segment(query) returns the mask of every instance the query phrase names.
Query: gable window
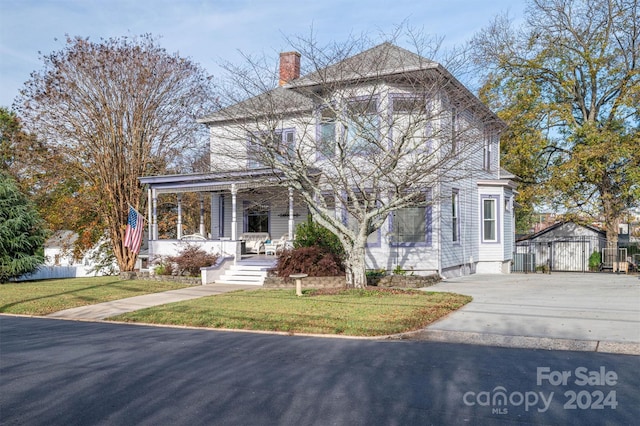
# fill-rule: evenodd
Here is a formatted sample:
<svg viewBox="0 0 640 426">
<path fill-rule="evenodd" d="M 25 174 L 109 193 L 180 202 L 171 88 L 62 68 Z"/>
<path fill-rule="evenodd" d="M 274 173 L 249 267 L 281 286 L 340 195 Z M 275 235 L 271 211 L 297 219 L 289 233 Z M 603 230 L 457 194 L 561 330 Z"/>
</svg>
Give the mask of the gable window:
<svg viewBox="0 0 640 426">
<path fill-rule="evenodd" d="M 336 139 L 336 117 L 335 112 L 331 107 L 321 108 L 317 132 L 317 147 L 319 155 L 325 158 L 331 158 L 335 155 Z"/>
<path fill-rule="evenodd" d="M 244 215 L 244 232 L 269 232 L 269 206 L 264 204 L 257 204 L 245 202 Z"/>
<path fill-rule="evenodd" d="M 460 230 L 459 221 L 459 192 L 456 188 L 452 192 L 451 203 L 452 213 L 451 217 L 452 235 L 452 242 L 460 242 L 459 228 Z"/>
<path fill-rule="evenodd" d="M 380 122 L 377 107 L 377 97 L 368 98 L 350 101 L 347 110 L 346 124 L 347 140 L 348 147 L 350 152 L 355 155 L 365 155 L 370 153 L 378 147 L 380 142 L 380 137 L 379 130 Z"/>
<path fill-rule="evenodd" d="M 482 197 L 482 242 L 498 242 L 498 224 L 497 197 Z"/>
<path fill-rule="evenodd" d="M 431 242 L 431 217 L 432 211 L 430 203 L 428 201 L 428 194 L 425 194 L 422 205 L 413 206 L 396 210 L 391 217 L 391 230 L 393 245 L 413 246 L 422 245 L 429 245 Z"/>
</svg>

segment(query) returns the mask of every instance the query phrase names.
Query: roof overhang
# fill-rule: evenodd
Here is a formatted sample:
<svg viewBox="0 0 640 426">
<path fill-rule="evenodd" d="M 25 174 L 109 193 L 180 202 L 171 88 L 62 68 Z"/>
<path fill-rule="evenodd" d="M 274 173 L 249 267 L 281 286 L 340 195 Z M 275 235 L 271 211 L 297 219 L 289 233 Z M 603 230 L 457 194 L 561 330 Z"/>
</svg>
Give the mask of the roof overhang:
<svg viewBox="0 0 640 426">
<path fill-rule="evenodd" d="M 477 180 L 477 186 L 482 187 L 482 186 L 495 187 L 506 187 L 512 189 L 517 188 L 517 183 L 509 179 L 497 179 L 493 180 Z"/>
<path fill-rule="evenodd" d="M 264 187 L 281 186 L 285 181 L 285 177 L 283 173 L 267 168 L 262 169 L 248 170 L 240 170 L 224 172 L 216 172 L 176 175 L 147 176 L 137 178 L 142 185 L 147 185 L 149 189 L 155 190 L 157 194 L 168 193 L 201 192 L 209 192 L 239 190 L 243 190 Z"/>
</svg>

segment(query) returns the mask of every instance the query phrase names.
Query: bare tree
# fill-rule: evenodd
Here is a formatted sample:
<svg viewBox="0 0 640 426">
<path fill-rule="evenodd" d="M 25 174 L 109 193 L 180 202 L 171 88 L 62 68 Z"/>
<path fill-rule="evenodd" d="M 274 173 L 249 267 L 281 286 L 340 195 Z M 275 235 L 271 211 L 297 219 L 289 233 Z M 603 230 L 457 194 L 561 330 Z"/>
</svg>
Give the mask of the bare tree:
<svg viewBox="0 0 640 426">
<path fill-rule="evenodd" d="M 639 105 L 640 101 L 640 37 L 639 6 L 637 0 L 529 0 L 526 21 L 520 28 L 514 27 L 507 16 L 501 16 L 475 37 L 473 43 L 478 64 L 487 77 L 485 91 L 487 98 L 511 127 L 509 139 L 502 142 L 519 158 L 508 159 L 509 163 L 518 163 L 524 157 L 534 152 L 535 158 L 527 164 L 535 166 L 534 192 L 540 193 L 541 183 L 546 184 L 550 200 L 569 213 L 585 213 L 604 218 L 608 242 L 616 244 L 618 236 L 618 224 L 627 208 L 638 204 L 640 197 Z M 521 131 L 523 122 L 530 129 Z"/>
<path fill-rule="evenodd" d="M 468 160 L 469 154 L 479 146 L 473 143 L 483 139 L 483 131 L 478 128 L 478 122 L 490 122 L 488 126 L 499 126 L 498 120 L 440 64 L 387 42 L 359 53 L 372 44 L 363 39 L 354 39 L 344 44 L 322 47 L 312 38 L 294 40 L 291 47 L 303 57 L 302 77 L 277 88 L 278 75 L 268 61 L 250 58 L 241 66 L 227 65 L 228 83 L 221 93 L 225 108 L 202 121 L 210 124 L 212 135 L 212 168 L 226 169 L 231 164 L 239 168 L 248 163 L 277 171 L 278 184 L 295 189 L 309 207 L 314 219 L 338 236 L 344 248 L 348 284 L 357 287 L 366 286 L 365 251 L 367 239 L 382 226 L 392 212 L 396 212 L 395 235 L 403 233 L 401 215 L 409 221 L 413 209 L 423 209 L 437 200 L 440 184 L 466 178 L 477 172 Z M 434 45 L 418 44 L 415 50 L 424 53 L 429 46 L 431 55 L 437 54 L 437 39 L 429 39 Z M 422 235 L 403 235 L 417 242 L 426 238 Z M 426 220 L 418 214 L 413 216 L 417 220 Z"/>
<path fill-rule="evenodd" d="M 68 38 L 66 48 L 43 57 L 44 69 L 33 73 L 16 101 L 16 108 L 24 120 L 25 126 L 43 139 L 46 145 L 82 175 L 92 187 L 100 191 L 96 206 L 109 233 L 120 269 L 124 271 L 133 269 L 136 255 L 123 246 L 129 203 L 143 212 L 146 199 L 137 180 L 139 176 L 157 174 L 179 166 L 184 154 L 202 144 L 202 128 L 196 123 L 196 117 L 210 107 L 213 97 L 209 78 L 199 66 L 177 54 L 169 54 L 157 45 L 152 36 L 146 35 L 137 38 L 110 39 L 93 42 L 83 38 Z"/>
</svg>

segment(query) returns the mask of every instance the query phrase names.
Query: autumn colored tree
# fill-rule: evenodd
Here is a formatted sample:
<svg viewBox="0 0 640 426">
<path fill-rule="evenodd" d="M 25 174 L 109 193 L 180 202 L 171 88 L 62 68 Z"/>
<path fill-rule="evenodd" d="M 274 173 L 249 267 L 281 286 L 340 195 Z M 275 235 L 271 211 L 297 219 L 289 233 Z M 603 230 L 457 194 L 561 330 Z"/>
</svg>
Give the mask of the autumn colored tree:
<svg viewBox="0 0 640 426">
<path fill-rule="evenodd" d="M 33 186 L 34 182 L 30 159 L 35 152 L 43 150 L 36 139 L 25 131 L 19 118 L 14 112 L 4 107 L 0 107 L 0 160 L 3 170 L 12 177 L 23 191 Z"/>
<path fill-rule="evenodd" d="M 637 0 L 529 0 L 525 23 L 516 28 L 506 16 L 497 17 L 493 23 L 478 34 L 472 42 L 477 62 L 487 74 L 487 80 L 483 93 L 486 100 L 510 126 L 503 138 L 504 164 L 525 179 L 524 202 L 530 204 L 542 199 L 568 213 L 589 214 L 596 218 L 604 218 L 608 241 L 613 244 L 617 242 L 618 225 L 625 211 L 640 202 L 640 134 L 639 130 L 640 106 L 640 35 L 639 8 Z"/>
<path fill-rule="evenodd" d="M 85 38 L 67 38 L 66 48 L 43 57 L 44 69 L 33 73 L 16 102 L 16 108 L 28 130 L 38 135 L 48 149 L 61 157 L 61 162 L 78 177 L 74 193 L 85 193 L 91 205 L 85 207 L 97 211 L 102 230 L 107 229 L 121 271 L 133 270 L 136 255 L 123 246 L 129 203 L 144 213 L 146 198 L 137 180 L 139 176 L 156 174 L 180 167 L 180 162 L 192 150 L 206 141 L 202 128 L 194 119 L 211 108 L 212 90 L 210 79 L 199 65 L 176 54 L 168 54 L 150 34 L 135 38 L 121 37 L 92 42 Z"/>
</svg>

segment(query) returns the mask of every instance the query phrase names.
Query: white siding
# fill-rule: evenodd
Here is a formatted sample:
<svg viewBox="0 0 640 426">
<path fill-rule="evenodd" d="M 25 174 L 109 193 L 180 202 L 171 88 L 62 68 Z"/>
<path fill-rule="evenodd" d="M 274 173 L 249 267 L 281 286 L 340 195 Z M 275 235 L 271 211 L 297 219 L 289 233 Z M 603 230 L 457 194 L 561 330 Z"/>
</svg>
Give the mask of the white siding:
<svg viewBox="0 0 640 426">
<path fill-rule="evenodd" d="M 368 268 L 392 270 L 399 264 L 402 269 L 420 274 L 444 271 L 450 274 L 475 272 L 477 262 L 484 262 L 482 268 L 498 272 L 503 269 L 505 259 L 510 259 L 513 250 L 512 238 L 505 235 L 513 230 L 513 212 L 504 211 L 505 194 L 502 186 L 477 187 L 477 179 L 494 180 L 499 179 L 499 143 L 496 138 L 492 147 L 492 163 L 489 171 L 483 169 L 483 151 L 487 129 L 470 111 L 461 106 L 456 117 L 460 132 L 458 162 L 441 180 L 439 186 L 433 188 L 431 246 L 397 247 L 390 244 L 389 222 L 384 224 L 378 233 L 377 242 L 368 245 L 366 262 Z M 222 123 L 211 127 L 211 168 L 216 171 L 245 169 L 247 165 L 248 128 Z M 451 117 L 448 97 L 443 93 L 427 94 L 428 109 L 437 119 L 430 127 L 432 149 L 442 153 L 451 146 L 450 133 Z M 412 93 L 410 88 L 375 84 L 348 88 L 349 93 L 338 93 L 336 98 L 344 100 L 376 92 L 380 117 L 380 131 L 383 135 L 388 133 L 387 123 L 389 100 L 392 96 Z M 315 158 L 316 116 L 312 113 L 302 117 L 294 117 L 280 123 L 280 129 L 296 128 L 295 142 L 311 158 Z M 482 195 L 498 196 L 497 206 L 499 241 L 495 243 L 481 243 L 481 199 Z M 268 200 L 271 210 L 269 234 L 275 240 L 288 232 L 288 196 L 284 189 L 281 195 Z M 455 189 L 459 194 L 459 242 L 452 242 L 451 215 L 451 192 Z M 243 201 L 257 198 L 247 193 L 239 192 L 237 198 L 237 236 L 243 233 Z M 224 236 L 231 237 L 231 193 L 225 195 Z M 296 224 L 306 221 L 307 208 L 296 202 Z"/>
</svg>

